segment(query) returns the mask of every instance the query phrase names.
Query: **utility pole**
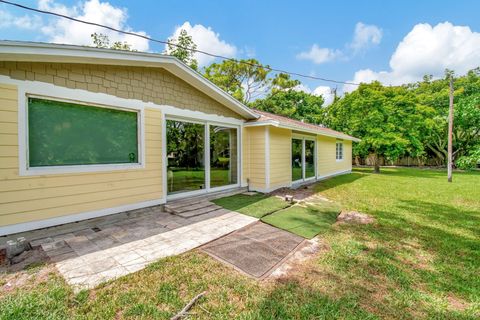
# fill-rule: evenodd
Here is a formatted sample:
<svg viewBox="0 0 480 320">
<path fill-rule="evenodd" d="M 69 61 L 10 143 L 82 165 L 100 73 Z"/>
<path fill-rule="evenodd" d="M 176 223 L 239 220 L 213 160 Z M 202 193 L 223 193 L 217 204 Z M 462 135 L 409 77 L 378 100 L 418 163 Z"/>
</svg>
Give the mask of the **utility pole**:
<svg viewBox="0 0 480 320">
<path fill-rule="evenodd" d="M 449 112 L 448 133 L 448 169 L 447 167 L 448 173 L 448 182 L 452 182 L 452 169 L 453 165 L 452 160 L 452 143 L 453 129 L 454 107 L 453 101 L 454 96 L 453 79 L 453 74 L 451 74 L 450 77 L 450 87 L 449 108 Z"/>
</svg>

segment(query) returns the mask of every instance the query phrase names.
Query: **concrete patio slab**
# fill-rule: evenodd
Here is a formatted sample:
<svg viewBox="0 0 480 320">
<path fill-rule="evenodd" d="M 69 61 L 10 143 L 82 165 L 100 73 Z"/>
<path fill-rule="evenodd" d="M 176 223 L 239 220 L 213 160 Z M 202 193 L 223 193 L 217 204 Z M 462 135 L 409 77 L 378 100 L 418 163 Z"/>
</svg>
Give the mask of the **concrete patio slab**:
<svg viewBox="0 0 480 320">
<path fill-rule="evenodd" d="M 214 257 L 255 278 L 264 278 L 285 260 L 304 240 L 304 238 L 261 222 L 256 222 L 203 246 L 202 250 Z"/>
</svg>

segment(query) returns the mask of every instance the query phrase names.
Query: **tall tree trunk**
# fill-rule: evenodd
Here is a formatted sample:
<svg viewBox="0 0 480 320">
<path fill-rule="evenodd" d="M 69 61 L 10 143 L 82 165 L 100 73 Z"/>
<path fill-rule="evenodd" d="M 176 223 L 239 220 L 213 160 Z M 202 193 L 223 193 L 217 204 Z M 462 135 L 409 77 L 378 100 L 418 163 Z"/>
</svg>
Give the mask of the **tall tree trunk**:
<svg viewBox="0 0 480 320">
<path fill-rule="evenodd" d="M 369 155 L 369 158 L 371 163 L 374 167 L 374 173 L 380 173 L 380 171 L 379 158 L 377 153 L 373 153 Z"/>
</svg>

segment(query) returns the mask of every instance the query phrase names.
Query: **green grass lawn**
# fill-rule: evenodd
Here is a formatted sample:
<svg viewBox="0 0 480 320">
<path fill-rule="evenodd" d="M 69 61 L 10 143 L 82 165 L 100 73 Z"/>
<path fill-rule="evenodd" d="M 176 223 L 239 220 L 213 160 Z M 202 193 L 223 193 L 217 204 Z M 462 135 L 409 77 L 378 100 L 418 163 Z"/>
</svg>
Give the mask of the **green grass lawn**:
<svg viewBox="0 0 480 320">
<path fill-rule="evenodd" d="M 93 289 L 75 294 L 56 274 L 27 281 L 19 289 L 11 291 L 0 290 L 0 319 L 168 319 L 194 296 L 206 289 L 208 293 L 191 310 L 191 319 L 479 319 L 480 312 L 480 173 L 454 173 L 454 183 L 447 184 L 445 171 L 408 169 L 382 169 L 382 174 L 372 174 L 370 169 L 355 170 L 352 174 L 337 177 L 317 183 L 316 190 L 347 209 L 353 209 L 373 215 L 377 222 L 371 225 L 336 224 L 321 234 L 321 250 L 315 257 L 297 266 L 283 279 L 258 282 L 243 275 L 198 251 L 160 260 L 146 269 Z M 5 285 L 4 278 L 0 274 L 0 286 Z M 42 271 L 30 271 L 33 277 Z"/>
<path fill-rule="evenodd" d="M 289 203 L 277 197 L 272 197 L 261 194 L 253 195 L 252 196 L 239 194 L 232 196 L 213 200 L 214 203 L 223 207 L 227 209 L 245 214 L 256 218 L 260 218 L 273 212 L 289 207 L 290 205 Z"/>
<path fill-rule="evenodd" d="M 315 205 L 297 205 L 278 211 L 266 216 L 261 219 L 264 222 L 279 228 L 289 231 L 305 238 L 310 239 L 320 233 L 327 231 L 336 220 L 336 218 L 340 212 L 340 206 L 323 201 L 320 203 L 315 203 Z"/>
</svg>

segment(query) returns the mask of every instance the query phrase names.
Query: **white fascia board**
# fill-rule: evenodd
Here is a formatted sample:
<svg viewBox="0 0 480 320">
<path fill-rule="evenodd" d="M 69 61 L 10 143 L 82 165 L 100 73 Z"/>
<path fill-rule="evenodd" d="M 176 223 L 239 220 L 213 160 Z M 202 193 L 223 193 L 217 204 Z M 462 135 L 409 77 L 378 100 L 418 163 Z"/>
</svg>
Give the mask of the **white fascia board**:
<svg viewBox="0 0 480 320">
<path fill-rule="evenodd" d="M 318 131 L 312 129 L 308 129 L 291 125 L 280 124 L 279 127 L 298 131 L 310 133 L 322 136 L 326 136 L 336 138 L 358 142 L 361 140 L 356 138 L 338 134 L 331 134 Z"/>
<path fill-rule="evenodd" d="M 267 120 L 267 121 L 247 122 L 242 125 L 245 127 L 249 127 L 266 126 L 271 125 L 277 127 L 279 127 L 279 122 L 271 120 Z"/>
<path fill-rule="evenodd" d="M 148 53 L 96 48 L 84 46 L 65 45 L 41 43 L 10 41 L 0 41 L 0 60 L 5 61 L 21 61 L 40 62 L 63 63 L 77 63 L 94 64 L 117 65 L 151 67 L 163 68 L 180 78 L 224 105 L 248 119 L 257 119 L 259 116 L 252 110 L 238 101 L 197 72 L 192 69 L 176 58 L 171 56 Z"/>
</svg>

